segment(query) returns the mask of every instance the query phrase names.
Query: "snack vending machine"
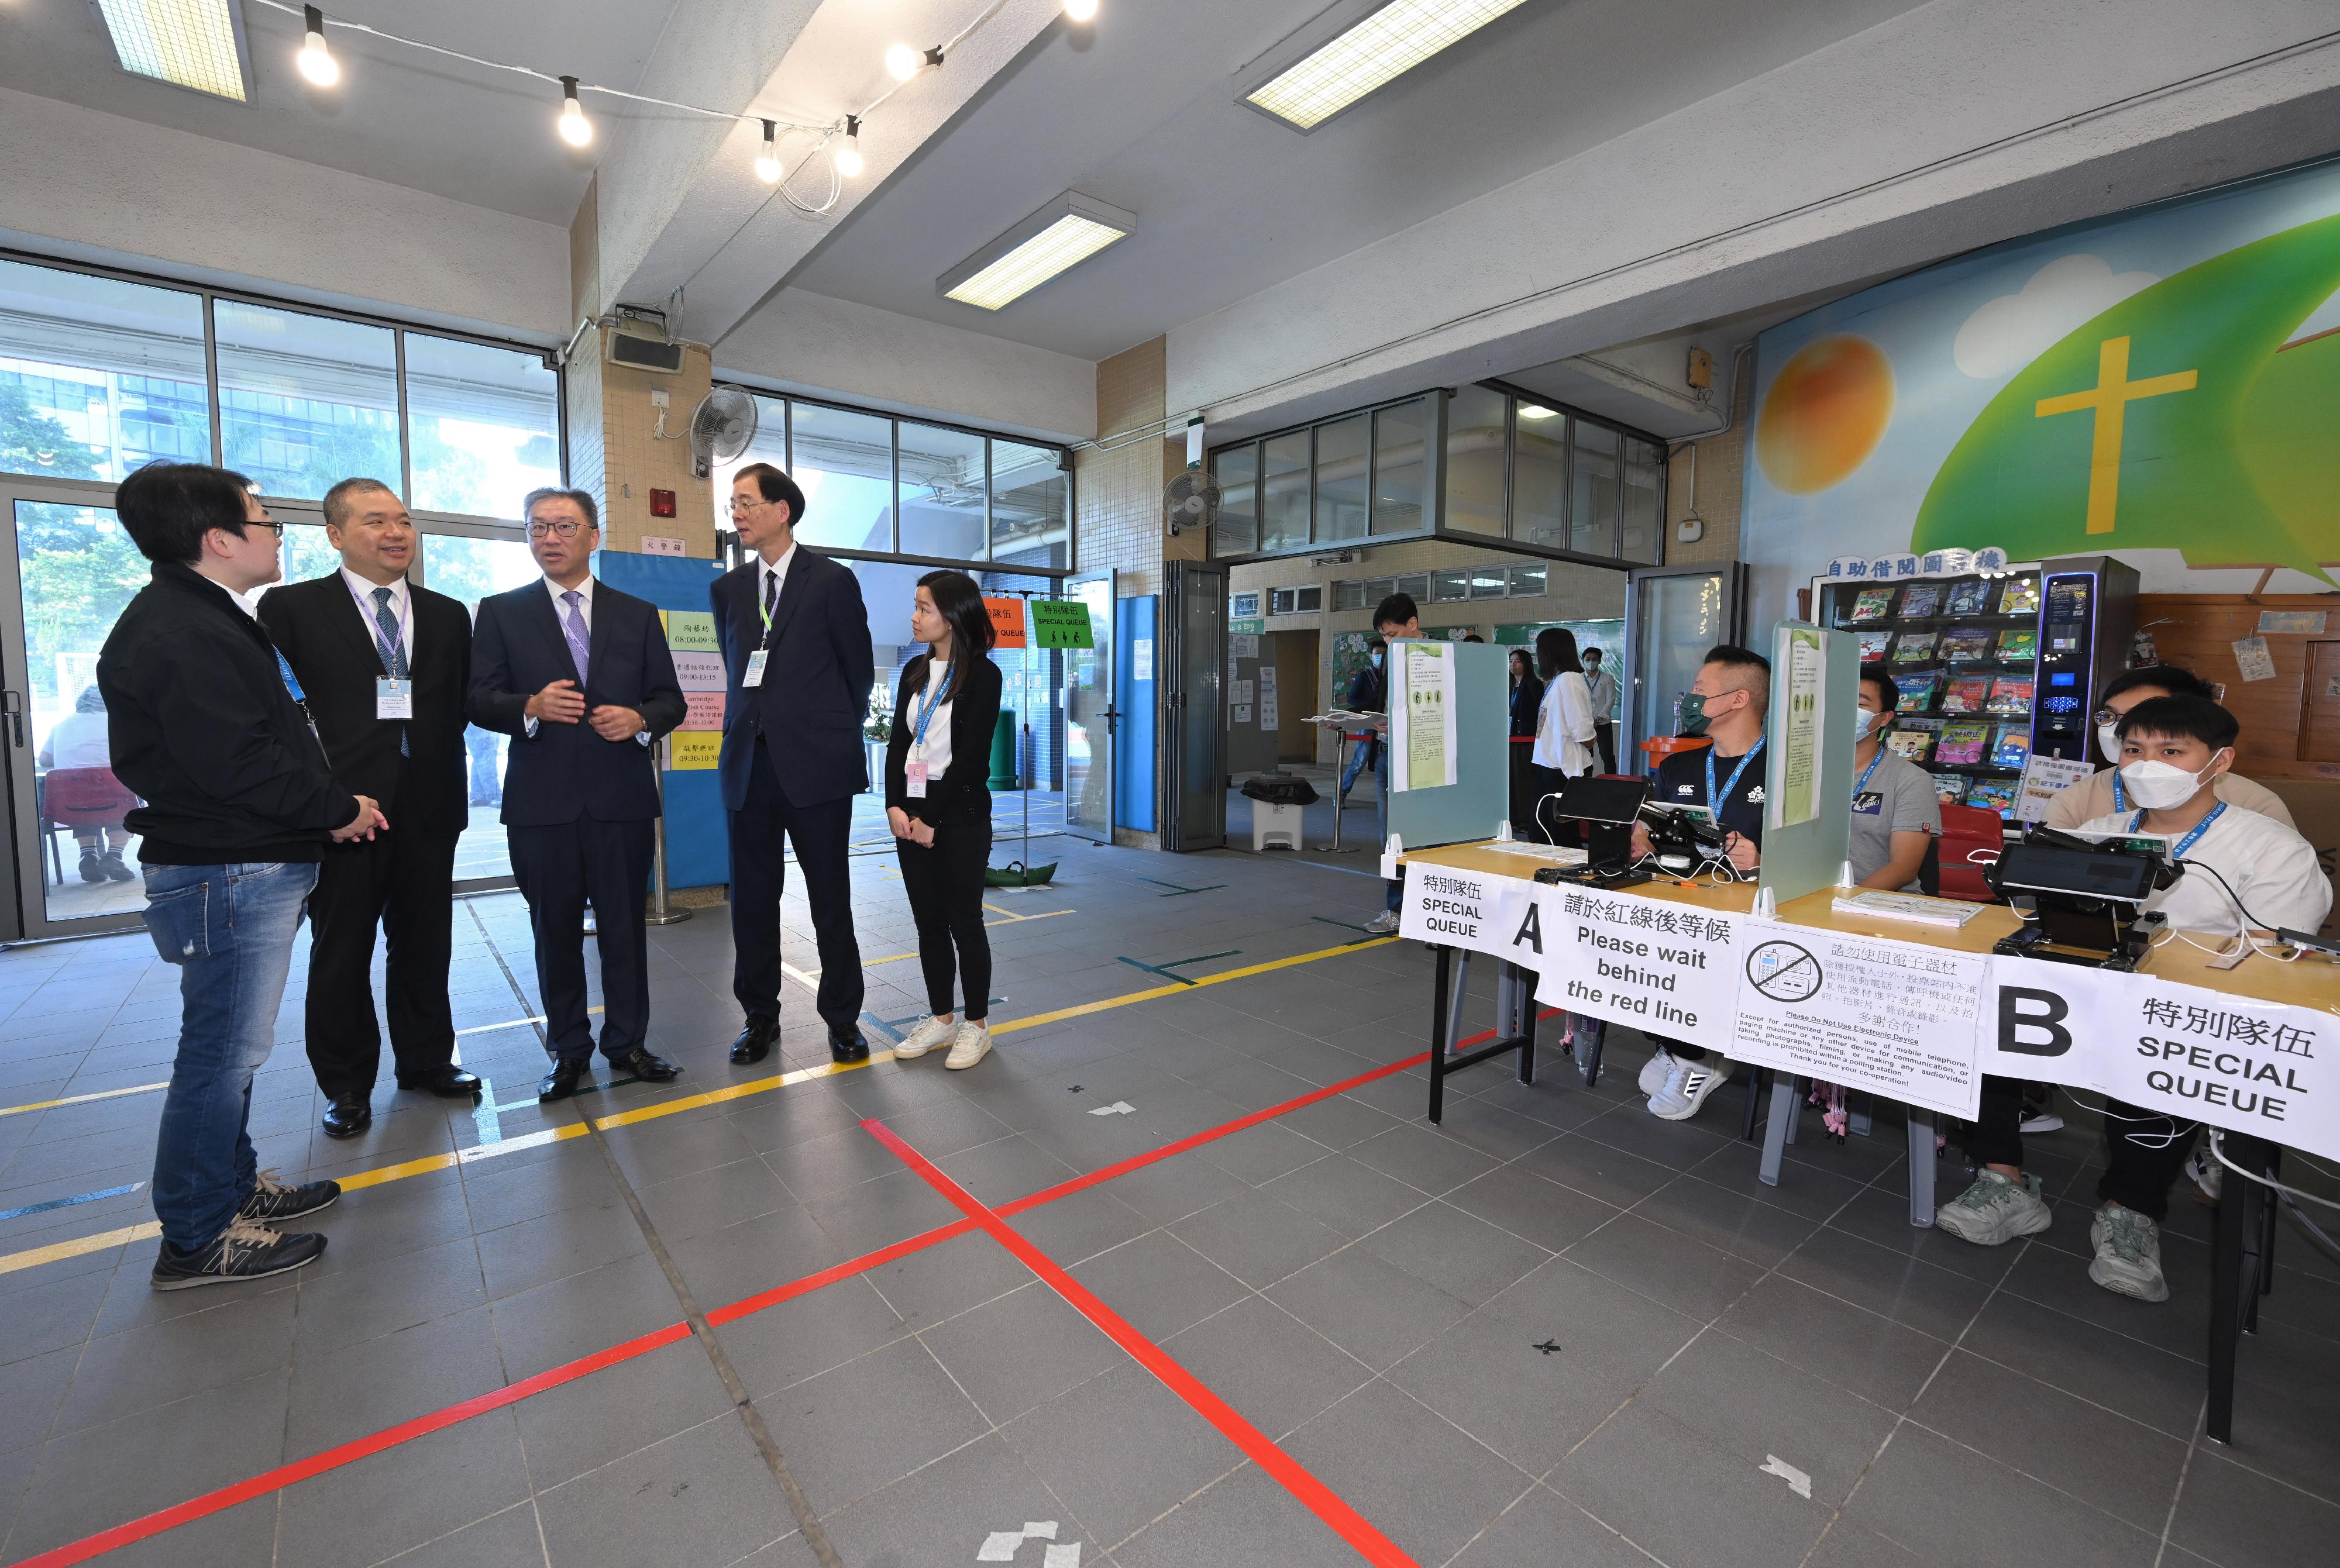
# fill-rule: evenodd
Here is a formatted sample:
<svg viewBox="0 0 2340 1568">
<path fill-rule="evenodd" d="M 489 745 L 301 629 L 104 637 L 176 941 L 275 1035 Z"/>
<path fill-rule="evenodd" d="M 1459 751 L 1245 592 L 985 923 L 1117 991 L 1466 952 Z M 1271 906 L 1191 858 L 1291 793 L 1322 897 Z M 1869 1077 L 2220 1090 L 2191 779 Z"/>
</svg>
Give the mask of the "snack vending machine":
<svg viewBox="0 0 2340 1568">
<path fill-rule="evenodd" d="M 2097 693 L 2127 664 L 2136 626 L 2137 571 L 2110 557 L 2090 557 L 2008 567 L 2000 572 L 1936 577 L 1820 578 L 1813 586 L 1819 624 L 1857 634 L 1863 663 L 1886 663 L 1898 690 L 1897 722 L 1886 741 L 1896 752 L 1932 772 L 1941 801 L 1993 810 L 2011 820 L 2024 767 L 2032 753 L 2090 762 Z"/>
</svg>

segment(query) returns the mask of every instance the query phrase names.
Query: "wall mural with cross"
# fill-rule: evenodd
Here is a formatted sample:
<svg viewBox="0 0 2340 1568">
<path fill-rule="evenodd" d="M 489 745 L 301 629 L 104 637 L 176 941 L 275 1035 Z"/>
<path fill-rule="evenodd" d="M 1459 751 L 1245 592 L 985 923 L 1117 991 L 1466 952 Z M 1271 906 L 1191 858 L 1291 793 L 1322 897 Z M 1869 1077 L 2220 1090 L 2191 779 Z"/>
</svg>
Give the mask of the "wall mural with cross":
<svg viewBox="0 0 2340 1568">
<path fill-rule="evenodd" d="M 2331 592 L 2340 588 L 2340 163 L 2326 163 L 1994 246 L 1840 300 L 1760 335 L 1741 552 L 1756 567 L 1757 621 L 1793 611 L 1793 593 L 1836 556 L 2001 546 L 2015 561 L 2109 551 L 2139 568 L 2146 592 Z"/>
</svg>

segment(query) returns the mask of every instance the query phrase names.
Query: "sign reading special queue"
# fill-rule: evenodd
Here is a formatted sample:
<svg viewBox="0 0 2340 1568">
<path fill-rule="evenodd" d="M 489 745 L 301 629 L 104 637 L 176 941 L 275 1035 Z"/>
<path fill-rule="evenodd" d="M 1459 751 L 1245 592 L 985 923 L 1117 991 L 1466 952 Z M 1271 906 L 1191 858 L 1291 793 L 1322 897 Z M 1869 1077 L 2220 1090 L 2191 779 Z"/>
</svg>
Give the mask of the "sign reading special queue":
<svg viewBox="0 0 2340 1568">
<path fill-rule="evenodd" d="M 1980 1065 L 1986 1073 L 2085 1088 L 2186 1122 L 2197 1121 L 2340 1159 L 2340 1020 L 2326 1012 L 2227 994 L 2140 974 L 2120 974 L 2018 958 L 1994 959 L 1986 1000 Z"/>
<path fill-rule="evenodd" d="M 1745 917 L 1631 895 L 1547 886 L 1541 888 L 1545 945 L 1552 954 L 1543 965 L 1536 996 L 1545 1005 L 1633 1026 L 1651 1035 L 1729 1053 L 1733 1039 Z"/>
<path fill-rule="evenodd" d="M 1443 866 L 1410 864 L 1405 869 L 1405 896 L 1402 907 L 1400 934 L 1405 938 L 1484 953 L 1534 968 L 1542 968 L 1546 948 L 1537 885 L 1516 877 L 1483 874 Z"/>
</svg>

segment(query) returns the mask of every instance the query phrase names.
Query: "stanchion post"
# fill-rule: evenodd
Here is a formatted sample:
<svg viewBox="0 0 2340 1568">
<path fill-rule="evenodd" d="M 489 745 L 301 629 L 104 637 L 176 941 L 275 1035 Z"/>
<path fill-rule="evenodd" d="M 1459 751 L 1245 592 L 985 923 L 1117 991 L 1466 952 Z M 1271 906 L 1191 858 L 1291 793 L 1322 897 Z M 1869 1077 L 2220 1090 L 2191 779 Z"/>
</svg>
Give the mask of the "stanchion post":
<svg viewBox="0 0 2340 1568">
<path fill-rule="evenodd" d="M 691 919 L 692 912 L 669 905 L 663 800 L 663 769 L 658 766 L 654 756 L 653 779 L 659 799 L 659 814 L 654 823 L 654 844 L 651 901 L 644 920 L 646 925 L 657 927 L 679 923 Z"/>
</svg>

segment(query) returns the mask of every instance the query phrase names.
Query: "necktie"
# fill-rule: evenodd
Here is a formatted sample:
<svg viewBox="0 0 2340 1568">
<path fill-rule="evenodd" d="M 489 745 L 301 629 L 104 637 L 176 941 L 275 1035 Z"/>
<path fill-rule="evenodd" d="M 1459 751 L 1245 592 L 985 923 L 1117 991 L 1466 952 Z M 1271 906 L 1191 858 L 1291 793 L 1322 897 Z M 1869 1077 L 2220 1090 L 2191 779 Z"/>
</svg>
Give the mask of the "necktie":
<svg viewBox="0 0 2340 1568">
<path fill-rule="evenodd" d="M 765 624 L 768 626 L 776 609 L 778 581 L 776 575 L 767 570 L 764 574 L 763 616 Z"/>
<path fill-rule="evenodd" d="M 405 680 L 409 674 L 398 620 L 392 611 L 392 590 L 385 586 L 378 586 L 372 591 L 376 606 L 377 642 L 387 671 L 392 679 Z M 407 728 L 402 724 L 400 737 L 401 755 L 410 755 Z"/>
<path fill-rule="evenodd" d="M 564 626 L 564 634 L 581 686 L 586 683 L 589 672 L 590 650 L 590 634 L 581 612 L 581 592 L 576 589 L 568 589 L 561 596 L 568 607 Z"/>
</svg>

